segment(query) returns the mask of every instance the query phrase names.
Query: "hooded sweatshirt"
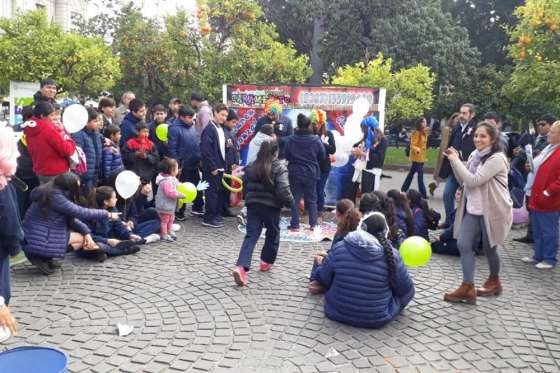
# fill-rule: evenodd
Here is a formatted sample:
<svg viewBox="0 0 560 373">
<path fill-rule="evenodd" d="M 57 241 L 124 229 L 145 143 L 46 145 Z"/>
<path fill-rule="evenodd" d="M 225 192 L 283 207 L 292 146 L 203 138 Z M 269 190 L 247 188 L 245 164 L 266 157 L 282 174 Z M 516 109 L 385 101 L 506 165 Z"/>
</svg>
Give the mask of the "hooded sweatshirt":
<svg viewBox="0 0 560 373">
<path fill-rule="evenodd" d="M 76 151 L 76 144 L 68 135 L 62 137 L 52 123 L 44 119 L 32 117 L 32 121 L 36 123 L 35 127 L 29 126 L 25 127 L 24 131 L 28 146 L 28 150 L 33 162 L 33 170 L 37 175 L 46 176 L 54 176 L 70 171 L 69 157 Z"/>
<path fill-rule="evenodd" d="M 284 152 L 285 158 L 288 162 L 288 169 L 290 178 L 310 178 L 318 180 L 320 176 L 320 164 L 326 157 L 325 149 L 320 139 L 310 131 L 306 130 L 298 129 L 293 136 L 290 136 L 286 141 Z"/>
<path fill-rule="evenodd" d="M 263 142 L 272 140 L 272 136 L 270 136 L 264 133 L 260 132 L 258 132 L 249 144 L 249 147 L 247 157 L 247 165 L 249 165 L 255 161 L 257 157 L 257 155 Z"/>
<path fill-rule="evenodd" d="M 395 270 L 394 277 L 394 289 L 389 286 L 389 269 L 384 249 L 377 239 L 366 232 L 357 231 L 350 233 L 330 250 L 328 255 L 312 274 L 327 289 L 325 299 L 325 313 L 330 319 L 357 327 L 376 328 L 383 327 L 397 316 L 413 298 L 415 293 L 414 285 L 396 249 L 392 249 Z"/>
</svg>

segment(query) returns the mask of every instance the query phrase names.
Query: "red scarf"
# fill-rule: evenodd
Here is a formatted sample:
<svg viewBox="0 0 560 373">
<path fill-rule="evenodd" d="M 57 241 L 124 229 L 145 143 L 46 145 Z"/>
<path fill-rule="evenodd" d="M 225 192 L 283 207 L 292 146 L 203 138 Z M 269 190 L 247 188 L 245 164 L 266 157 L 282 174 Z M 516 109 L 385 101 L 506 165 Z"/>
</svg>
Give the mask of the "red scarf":
<svg viewBox="0 0 560 373">
<path fill-rule="evenodd" d="M 136 151 L 144 150 L 145 151 L 151 152 L 154 146 L 154 143 L 148 138 L 140 138 L 136 137 L 138 138 L 132 138 L 127 141 L 127 145 L 131 150 Z"/>
</svg>

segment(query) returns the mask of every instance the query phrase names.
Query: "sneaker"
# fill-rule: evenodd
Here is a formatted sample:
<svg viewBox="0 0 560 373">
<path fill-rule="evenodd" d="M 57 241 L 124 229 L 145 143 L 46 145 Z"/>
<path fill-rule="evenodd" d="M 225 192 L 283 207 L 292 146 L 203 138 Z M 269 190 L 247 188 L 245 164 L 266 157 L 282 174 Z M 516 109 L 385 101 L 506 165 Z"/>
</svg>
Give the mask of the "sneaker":
<svg viewBox="0 0 560 373">
<path fill-rule="evenodd" d="M 175 216 L 175 220 L 179 221 L 181 222 L 186 220 L 186 218 L 183 212 L 183 214 L 176 213 Z"/>
<path fill-rule="evenodd" d="M 175 241 L 176 241 L 178 237 L 173 233 L 172 233 L 168 235 L 174 240 Z"/>
<path fill-rule="evenodd" d="M 54 270 L 60 268 L 61 268 L 61 266 L 60 262 L 53 260 L 55 259 L 50 258 L 48 261 L 48 265 L 50 269 Z"/>
<path fill-rule="evenodd" d="M 156 242 L 160 240 L 160 236 L 159 235 L 154 233 L 149 235 L 144 238 L 146 244 L 150 244 Z"/>
<path fill-rule="evenodd" d="M 97 254 L 96 258 L 97 262 L 101 263 L 105 261 L 108 257 L 106 253 L 107 252 L 101 251 Z"/>
<path fill-rule="evenodd" d="M 551 264 L 543 261 L 538 263 L 534 266 L 538 269 L 542 269 L 545 270 L 554 268 L 554 265 Z"/>
<path fill-rule="evenodd" d="M 238 221 L 239 225 L 246 226 L 246 219 L 244 215 L 242 214 L 238 214 L 236 217 Z"/>
<path fill-rule="evenodd" d="M 176 232 L 182 229 L 181 225 L 179 224 L 173 224 L 172 227 L 172 231 L 175 232 Z"/>
<path fill-rule="evenodd" d="M 54 273 L 54 270 L 50 268 L 48 260 L 33 258 L 34 259 L 30 259 L 30 261 L 34 266 L 38 268 L 40 272 L 46 275 L 50 275 Z"/>
<path fill-rule="evenodd" d="M 134 254 L 140 251 L 140 247 L 135 245 L 136 246 L 131 246 L 125 250 L 124 249 L 124 254 L 127 255 Z"/>
<path fill-rule="evenodd" d="M 534 242 L 534 240 L 530 237 L 524 236 L 526 237 L 516 238 L 512 239 L 517 242 L 524 243 L 533 244 Z"/>
<path fill-rule="evenodd" d="M 235 266 L 237 267 L 233 270 L 233 274 L 234 280 L 238 286 L 246 286 L 248 282 L 248 276 L 246 270 L 241 266 Z"/>
<path fill-rule="evenodd" d="M 162 241 L 170 242 L 174 242 L 173 238 L 169 235 L 163 235 L 161 238 Z"/>
<path fill-rule="evenodd" d="M 272 264 L 264 262 L 261 262 L 260 265 L 260 270 L 261 272 L 265 272 L 269 271 L 272 267 Z"/>
<path fill-rule="evenodd" d="M 204 221 L 203 220 L 202 225 L 206 227 L 216 228 L 220 228 L 224 227 L 224 223 L 222 222 L 215 221 L 209 222 Z"/>
<path fill-rule="evenodd" d="M 532 257 L 523 257 L 521 260 L 522 262 L 531 264 L 535 264 L 538 262 Z"/>
<path fill-rule="evenodd" d="M 204 212 L 202 211 L 195 210 L 191 210 L 190 212 L 190 216 L 195 217 L 199 217 L 204 215 Z"/>
</svg>

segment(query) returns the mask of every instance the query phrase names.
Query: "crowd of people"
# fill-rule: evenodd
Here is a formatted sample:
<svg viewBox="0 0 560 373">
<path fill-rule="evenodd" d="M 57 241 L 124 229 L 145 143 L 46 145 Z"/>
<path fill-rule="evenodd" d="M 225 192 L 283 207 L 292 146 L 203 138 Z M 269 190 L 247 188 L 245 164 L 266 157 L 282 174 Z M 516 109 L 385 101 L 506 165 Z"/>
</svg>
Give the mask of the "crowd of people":
<svg viewBox="0 0 560 373">
<path fill-rule="evenodd" d="M 149 108 L 131 92 L 124 93 L 118 107 L 111 97 L 100 98 L 98 107 L 87 107 L 87 123 L 83 129 L 69 135 L 62 122 L 62 109 L 55 101 L 56 83 L 49 79 L 42 81 L 33 105 L 23 109 L 22 138 L 15 144 L 10 143 L 12 136 L 0 136 L 0 201 L 3 219 L 0 223 L 1 287 L 2 302 L 9 303 L 9 258 L 22 248 L 29 261 L 45 275 L 54 273 L 68 252 L 101 262 L 110 257 L 138 253 L 143 245 L 158 241 L 175 242 L 180 225 L 188 216 L 200 217 L 202 226 L 217 229 L 224 227 L 224 218 L 235 217 L 229 206 L 230 197 L 223 176 L 239 170 L 241 162 L 234 129 L 238 119 L 236 111 L 219 102 L 212 108 L 202 95 L 192 94 L 189 107 L 174 97 L 166 108 L 159 104 Z M 528 134 L 513 142 L 500 131 L 500 118 L 489 112 L 478 125 L 474 106 L 466 103 L 442 131 L 443 137 L 436 175 L 438 183 L 444 181 L 445 220 L 440 224 L 440 214 L 430 208 L 423 179 L 428 133 L 426 118 L 417 119 L 408 151 L 412 166 L 401 190 L 380 191 L 380 181 L 388 142 L 372 114 L 363 118 L 361 125 L 363 138 L 353 145 L 341 186 L 335 211 L 337 230 L 330 250 L 315 256 L 310 276 L 309 292 L 326 294 L 325 312 L 328 317 L 354 326 L 381 327 L 398 315 L 412 299 L 416 290 L 397 249 L 407 237 L 420 236 L 429 241 L 429 230 L 445 229 L 432 246 L 435 252 L 460 255 L 464 281 L 457 290 L 444 295 L 446 301 L 476 303 L 476 297 L 501 294 L 499 250 L 509 232 L 512 218 L 511 171 L 515 167 L 526 179 L 527 204 L 530 211 L 535 255 L 522 259 L 544 269 L 556 265 L 560 208 L 560 122 L 546 115 L 537 122 L 540 135 L 533 139 Z M 257 121 L 243 170 L 245 206 L 239 216 L 247 228 L 233 275 L 236 284 L 246 287 L 253 253 L 262 232 L 266 228 L 259 269 L 266 273 L 275 263 L 280 243 L 280 220 L 282 209 L 291 209 L 290 231 L 300 230 L 301 211 L 307 211 L 310 232 L 320 225 L 325 209 L 325 191 L 337 146 L 323 111 L 315 108 L 309 117 L 299 113 L 295 127 L 278 102 L 271 100 L 264 106 L 264 115 Z M 140 179 L 140 185 L 132 197 L 124 199 L 117 192 L 116 179 L 124 171 L 133 171 Z M 484 251 L 491 271 L 487 281 L 477 290 L 474 285 L 474 256 Z M 199 186 L 202 179 L 208 183 L 207 189 L 199 191 L 191 205 L 177 203 L 185 197 L 178 185 L 186 181 Z M 6 307 L 0 313 L 0 324 L 15 328 L 15 322 Z M 169 125 L 166 141 L 156 134 L 161 123 Z M 418 174 L 418 190 L 409 189 L 414 174 Z"/>
</svg>

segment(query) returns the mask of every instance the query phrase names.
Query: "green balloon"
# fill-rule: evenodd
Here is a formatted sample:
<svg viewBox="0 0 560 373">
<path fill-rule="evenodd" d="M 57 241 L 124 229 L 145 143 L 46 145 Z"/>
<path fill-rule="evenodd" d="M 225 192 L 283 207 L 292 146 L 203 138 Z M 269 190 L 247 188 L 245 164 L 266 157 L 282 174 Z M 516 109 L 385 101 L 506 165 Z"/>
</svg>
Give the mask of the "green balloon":
<svg viewBox="0 0 560 373">
<path fill-rule="evenodd" d="M 179 201 L 179 207 L 186 203 L 190 203 L 193 202 L 196 197 L 197 193 L 197 190 L 195 185 L 191 183 L 187 182 L 186 183 L 182 183 L 177 186 L 177 191 L 185 196 L 185 198 L 177 200 Z"/>
<path fill-rule="evenodd" d="M 429 242 L 423 238 L 419 236 L 412 236 L 403 241 L 399 249 L 399 253 L 405 265 L 412 267 L 416 267 L 426 265 L 429 261 L 431 257 L 432 251 L 431 246 Z"/>
<path fill-rule="evenodd" d="M 160 140 L 164 142 L 167 142 L 168 140 L 168 124 L 164 123 L 159 125 L 156 127 L 156 137 Z"/>
</svg>

